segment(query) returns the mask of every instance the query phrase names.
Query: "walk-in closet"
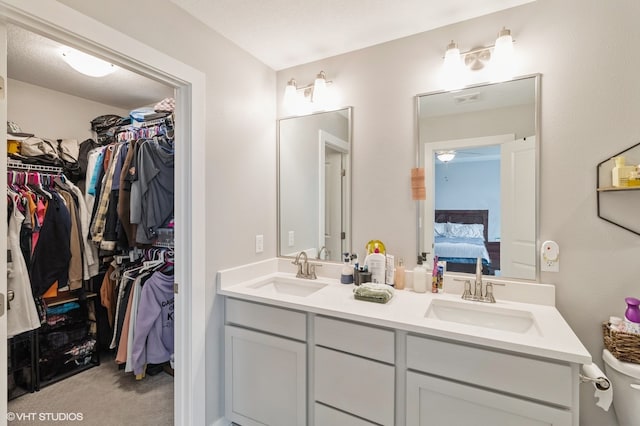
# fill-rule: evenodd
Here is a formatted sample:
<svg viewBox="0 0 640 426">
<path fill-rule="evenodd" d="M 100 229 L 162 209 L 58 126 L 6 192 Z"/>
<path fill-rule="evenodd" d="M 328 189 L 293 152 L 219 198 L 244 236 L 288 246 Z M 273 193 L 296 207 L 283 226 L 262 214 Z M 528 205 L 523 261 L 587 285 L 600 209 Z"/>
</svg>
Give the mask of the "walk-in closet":
<svg viewBox="0 0 640 426">
<path fill-rule="evenodd" d="M 13 25 L 7 25 L 7 223 L 9 312 L 7 338 L 9 411 L 23 416 L 25 421 L 43 421 L 42 415 L 67 415 L 66 419 L 47 418 L 43 420 L 83 420 L 91 424 L 125 424 L 138 424 L 135 416 L 145 416 L 145 424 L 173 424 L 175 247 L 174 210 L 175 97 L 173 88 L 114 65 L 104 77 L 82 75 L 64 60 L 76 54 L 58 42 Z"/>
</svg>

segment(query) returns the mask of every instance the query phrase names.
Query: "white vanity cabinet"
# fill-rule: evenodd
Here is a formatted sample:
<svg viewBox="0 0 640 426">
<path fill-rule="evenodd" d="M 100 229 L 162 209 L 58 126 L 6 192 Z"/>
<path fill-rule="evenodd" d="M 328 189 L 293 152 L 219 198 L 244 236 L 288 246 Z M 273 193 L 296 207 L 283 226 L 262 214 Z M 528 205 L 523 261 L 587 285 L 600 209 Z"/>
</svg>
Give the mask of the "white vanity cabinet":
<svg viewBox="0 0 640 426">
<path fill-rule="evenodd" d="M 577 379 L 576 366 L 473 346 L 419 336 L 409 335 L 407 339 L 406 414 L 407 426 L 446 425 L 489 425 L 493 426 L 530 425 L 577 425 Z"/>
<path fill-rule="evenodd" d="M 395 334 L 393 330 L 369 326 L 364 324 L 318 316 L 314 319 L 314 372 L 315 422 L 316 426 L 340 424 L 366 425 L 370 424 L 394 425 L 395 385 Z"/>
<path fill-rule="evenodd" d="M 234 299 L 226 298 L 225 353 L 225 407 L 227 419 L 244 426 L 265 425 L 306 425 L 307 384 L 306 321 L 305 313 Z"/>
</svg>

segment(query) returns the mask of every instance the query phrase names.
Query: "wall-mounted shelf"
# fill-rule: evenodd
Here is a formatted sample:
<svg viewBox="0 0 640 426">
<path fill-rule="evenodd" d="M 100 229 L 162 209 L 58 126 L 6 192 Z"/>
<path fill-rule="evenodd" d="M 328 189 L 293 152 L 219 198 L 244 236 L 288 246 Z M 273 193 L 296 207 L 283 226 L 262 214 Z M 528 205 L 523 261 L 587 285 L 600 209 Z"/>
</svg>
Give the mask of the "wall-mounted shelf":
<svg viewBox="0 0 640 426">
<path fill-rule="evenodd" d="M 640 197 L 629 194 L 640 190 L 640 186 L 617 187 L 611 186 L 611 175 L 614 164 L 615 166 L 614 158 L 620 156 L 625 156 L 627 164 L 640 164 L 640 143 L 638 143 L 622 151 L 611 156 L 597 165 L 597 185 L 596 189 L 597 199 L 597 213 L 600 218 L 610 223 L 635 234 L 640 236 L 640 221 L 635 213 L 640 206 Z"/>
<path fill-rule="evenodd" d="M 597 191 L 601 192 L 618 191 L 629 191 L 640 190 L 640 186 L 636 186 L 634 187 L 601 187 L 597 188 Z"/>
</svg>

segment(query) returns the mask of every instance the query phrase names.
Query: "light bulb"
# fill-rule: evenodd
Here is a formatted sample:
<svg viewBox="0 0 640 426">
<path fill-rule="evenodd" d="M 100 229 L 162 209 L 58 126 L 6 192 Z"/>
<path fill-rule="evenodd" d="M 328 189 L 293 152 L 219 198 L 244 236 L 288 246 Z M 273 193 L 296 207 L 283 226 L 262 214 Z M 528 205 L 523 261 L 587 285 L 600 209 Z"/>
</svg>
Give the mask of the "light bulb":
<svg viewBox="0 0 640 426">
<path fill-rule="evenodd" d="M 297 105 L 299 101 L 297 94 L 297 87 L 295 79 L 293 78 L 289 80 L 285 89 L 284 99 L 283 101 L 285 109 L 290 113 L 297 113 Z"/>
<path fill-rule="evenodd" d="M 498 37 L 496 40 L 491 60 L 491 69 L 492 81 L 497 82 L 508 80 L 512 78 L 514 74 L 514 54 L 513 41 L 510 30 L 503 27 L 503 29 L 498 33 Z"/>
<path fill-rule="evenodd" d="M 464 74 L 464 66 L 462 62 L 459 49 L 457 45 L 454 41 L 451 41 L 447 47 L 443 64 L 441 78 L 445 90 L 454 90 L 463 87 L 465 83 Z"/>
<path fill-rule="evenodd" d="M 312 96 L 311 100 L 315 108 L 324 108 L 327 99 L 327 95 L 326 74 L 322 70 L 316 77 L 313 88 Z"/>
</svg>

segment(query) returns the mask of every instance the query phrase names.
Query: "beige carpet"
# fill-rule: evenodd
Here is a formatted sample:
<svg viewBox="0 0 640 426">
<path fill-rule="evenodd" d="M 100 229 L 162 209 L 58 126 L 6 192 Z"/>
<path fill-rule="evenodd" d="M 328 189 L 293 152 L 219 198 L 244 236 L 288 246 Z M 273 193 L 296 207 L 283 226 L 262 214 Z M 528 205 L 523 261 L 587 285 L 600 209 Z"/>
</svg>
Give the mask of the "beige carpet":
<svg viewBox="0 0 640 426">
<path fill-rule="evenodd" d="M 47 424 L 64 425 L 155 425 L 173 425 L 173 377 L 164 372 L 137 381 L 132 373 L 126 373 L 118 367 L 108 355 L 101 358 L 101 365 L 87 370 L 57 383 L 50 385 L 35 393 L 24 395 L 8 402 L 9 420 L 14 412 L 14 420 L 7 423 L 11 425 L 43 425 Z"/>
</svg>

